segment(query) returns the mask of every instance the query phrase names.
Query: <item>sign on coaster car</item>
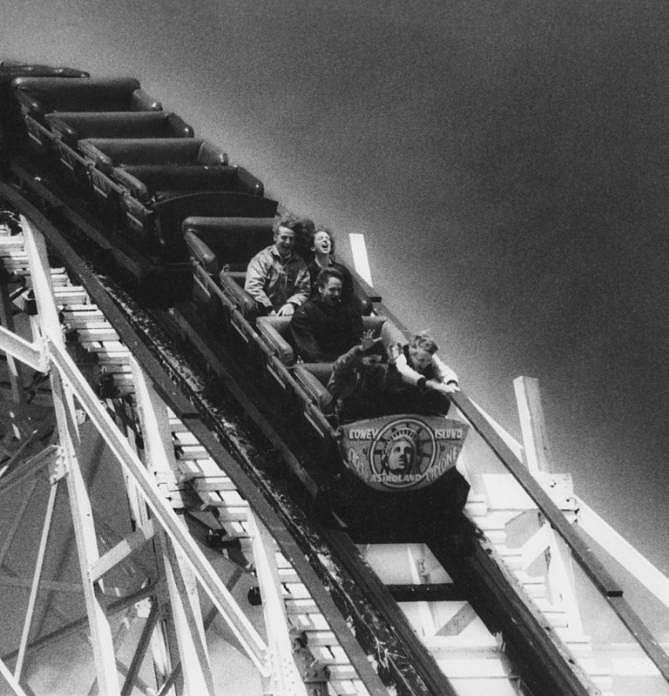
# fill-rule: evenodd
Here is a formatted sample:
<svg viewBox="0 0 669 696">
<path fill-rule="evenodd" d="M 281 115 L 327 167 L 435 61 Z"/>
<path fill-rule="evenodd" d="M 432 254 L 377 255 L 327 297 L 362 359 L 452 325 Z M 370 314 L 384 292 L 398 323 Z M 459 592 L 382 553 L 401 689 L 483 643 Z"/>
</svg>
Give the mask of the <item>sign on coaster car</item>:
<svg viewBox="0 0 669 696">
<path fill-rule="evenodd" d="M 466 424 L 441 416 L 394 415 L 359 421 L 341 426 L 339 444 L 343 462 L 370 487 L 384 491 L 396 491 L 421 488 L 433 483 L 455 465 L 469 428 Z"/>
</svg>

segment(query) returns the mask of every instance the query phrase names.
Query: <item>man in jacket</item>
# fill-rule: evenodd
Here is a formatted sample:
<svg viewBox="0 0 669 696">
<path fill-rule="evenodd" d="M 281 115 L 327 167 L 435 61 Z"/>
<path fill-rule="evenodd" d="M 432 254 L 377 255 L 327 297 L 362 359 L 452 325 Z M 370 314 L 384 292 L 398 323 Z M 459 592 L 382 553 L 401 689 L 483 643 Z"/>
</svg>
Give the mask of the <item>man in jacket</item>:
<svg viewBox="0 0 669 696">
<path fill-rule="evenodd" d="M 320 271 L 316 281 L 317 294 L 299 307 L 295 312 L 291 321 L 291 330 L 297 354 L 306 362 L 332 362 L 360 341 L 362 334 L 362 319 L 360 313 L 341 301 L 343 278 L 341 273 L 336 267 L 327 267 Z"/>
<path fill-rule="evenodd" d="M 310 277 L 305 261 L 294 251 L 295 241 L 295 231 L 283 220 L 279 220 L 275 225 L 273 245 L 267 247 L 254 256 L 248 264 L 244 289 L 254 298 L 259 314 L 268 315 L 291 316 L 297 308 L 306 301 L 310 293 Z"/>
</svg>

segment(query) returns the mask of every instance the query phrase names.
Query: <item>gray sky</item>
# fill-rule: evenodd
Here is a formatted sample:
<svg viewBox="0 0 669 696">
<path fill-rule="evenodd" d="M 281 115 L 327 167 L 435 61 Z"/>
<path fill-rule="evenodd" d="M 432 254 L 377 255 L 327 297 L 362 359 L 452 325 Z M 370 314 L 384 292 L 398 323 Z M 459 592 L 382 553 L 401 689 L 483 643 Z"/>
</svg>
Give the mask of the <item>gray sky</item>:
<svg viewBox="0 0 669 696">
<path fill-rule="evenodd" d="M 3 9 L 2 57 L 74 65 L 99 76 L 125 73 L 139 77 L 149 91 L 263 180 L 272 196 L 340 232 L 365 231 L 374 279 L 386 301 L 412 329 L 431 329 L 467 391 L 518 436 L 512 380 L 521 373 L 540 379 L 556 469 L 573 472 L 579 492 L 667 573 L 669 569 L 666 461 L 669 435 L 665 422 L 669 397 L 667 251 L 668 35 L 669 6 L 666 2 L 614 1 L 436 2 L 286 0 L 256 3 L 227 0 L 80 2 L 27 0 Z"/>
</svg>

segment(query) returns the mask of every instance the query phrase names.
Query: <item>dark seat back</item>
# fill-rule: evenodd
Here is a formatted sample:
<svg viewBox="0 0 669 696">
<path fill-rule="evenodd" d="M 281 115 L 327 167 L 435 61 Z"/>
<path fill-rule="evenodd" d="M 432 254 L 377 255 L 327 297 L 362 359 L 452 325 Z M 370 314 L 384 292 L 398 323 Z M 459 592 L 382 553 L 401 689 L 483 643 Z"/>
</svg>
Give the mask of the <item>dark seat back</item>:
<svg viewBox="0 0 669 696">
<path fill-rule="evenodd" d="M 1 61 L 0 66 L 0 145 L 4 146 L 6 140 L 11 145 L 13 140 L 18 138 L 21 131 L 21 114 L 16 101 L 12 97 L 12 83 L 17 78 L 30 76 L 35 77 L 56 76 L 68 79 L 85 78 L 89 77 L 89 73 L 74 69 L 63 67 L 54 67 L 36 64 L 29 64 L 13 61 Z"/>
<path fill-rule="evenodd" d="M 152 99 L 141 90 L 139 81 L 134 78 L 88 78 L 72 79 L 64 77 L 20 77 L 13 81 L 15 93 L 23 108 L 37 118 L 42 118 L 48 113 L 56 111 L 87 111 L 91 112 L 161 110 L 160 103 Z"/>
<path fill-rule="evenodd" d="M 79 141 L 79 150 L 102 169 L 120 165 L 189 165 L 196 164 L 212 166 L 227 165 L 227 155 L 207 140 L 191 138 L 111 138 L 92 138 Z"/>
<path fill-rule="evenodd" d="M 213 191 L 217 190 L 246 193 L 252 195 L 262 195 L 263 187 L 261 182 L 241 168 L 230 166 L 221 166 L 168 164 L 169 165 L 122 165 L 122 169 L 142 183 L 144 190 L 141 197 L 151 196 L 159 192 L 167 192 L 209 190 Z M 240 172 L 246 175 L 240 177 Z"/>
<path fill-rule="evenodd" d="M 45 120 L 49 128 L 71 144 L 81 139 L 136 138 L 160 138 L 193 137 L 193 129 L 174 112 L 146 111 L 133 112 L 129 111 L 113 112 L 58 112 L 46 115 Z"/>
<path fill-rule="evenodd" d="M 290 329 L 291 317 L 266 316 L 256 318 L 256 327 L 258 331 L 263 337 L 274 353 L 285 365 L 293 365 L 295 358 L 295 354 L 293 344 L 292 333 Z"/>
<path fill-rule="evenodd" d="M 277 202 L 271 199 L 241 193 L 220 191 L 221 192 L 200 192 L 177 196 L 163 200 L 159 200 L 152 204 L 152 209 L 158 221 L 160 239 L 168 256 L 183 259 L 186 254 L 182 228 L 182 224 L 186 218 L 196 215 L 197 217 L 236 218 L 273 218 L 277 207 Z"/>
<path fill-rule="evenodd" d="M 200 259 L 208 272 L 217 273 L 224 267 L 236 270 L 244 270 L 253 256 L 261 249 L 271 244 L 273 239 L 272 226 L 274 217 L 260 218 L 236 217 L 223 218 L 219 217 L 189 217 L 184 220 L 182 227 L 184 235 L 194 235 L 208 248 L 211 254 L 208 261 Z"/>
</svg>

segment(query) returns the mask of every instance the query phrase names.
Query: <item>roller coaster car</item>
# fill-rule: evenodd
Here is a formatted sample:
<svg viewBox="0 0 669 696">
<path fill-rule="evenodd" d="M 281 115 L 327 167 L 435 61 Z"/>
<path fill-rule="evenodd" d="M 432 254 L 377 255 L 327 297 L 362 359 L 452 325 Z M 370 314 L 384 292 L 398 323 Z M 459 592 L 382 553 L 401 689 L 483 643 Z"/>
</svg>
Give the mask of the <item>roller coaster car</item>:
<svg viewBox="0 0 669 696">
<path fill-rule="evenodd" d="M 74 176 L 80 195 L 95 204 L 108 239 L 106 246 L 119 268 L 146 297 L 169 300 L 180 294 L 188 283 L 187 252 L 181 232 L 181 223 L 187 215 L 218 216 L 271 217 L 276 212 L 277 202 L 264 197 L 263 183 L 243 168 L 229 165 L 227 154 L 213 143 L 194 137 L 192 128 L 174 113 L 162 111 L 161 105 L 143 92 L 138 81 L 132 78 L 100 79 L 29 78 L 22 77 L 13 81 L 14 95 L 21 108 L 29 136 L 42 154 Z"/>
<path fill-rule="evenodd" d="M 190 251 L 193 274 L 193 298 L 205 323 L 216 326 L 235 355 L 243 354 L 247 372 L 263 376 L 263 391 L 276 405 L 274 422 L 281 421 L 310 453 L 311 467 L 329 475 L 326 494 L 328 504 L 348 525 L 364 525 L 368 532 L 378 527 L 386 535 L 390 525 L 399 524 L 397 536 L 414 524 L 443 522 L 460 512 L 466 500 L 468 485 L 454 467 L 468 431 L 468 425 L 438 414 L 409 414 L 396 411 L 385 413 L 382 404 L 373 417 L 346 423 L 336 423 L 332 414 L 332 398 L 325 386 L 332 371 L 332 363 L 297 363 L 291 336 L 289 318 L 257 316 L 255 302 L 243 289 L 246 265 L 253 255 L 272 242 L 271 220 L 193 218 L 184 220 L 184 237 Z M 388 345 L 405 340 L 402 332 L 386 317 L 374 314 L 363 317 L 364 329 Z"/>
<path fill-rule="evenodd" d="M 43 77 L 80 78 L 89 77 L 89 73 L 75 69 L 64 67 L 55 67 L 37 64 L 29 64 L 17 61 L 3 60 L 0 64 L 0 145 L 3 149 L 7 147 L 13 147 L 21 143 L 24 133 L 22 126 L 22 115 L 18 103 L 13 97 L 13 89 L 12 84 L 15 79 L 21 77 Z"/>
<path fill-rule="evenodd" d="M 119 112 L 162 111 L 162 105 L 153 99 L 141 89 L 139 81 L 133 78 L 93 78 L 83 77 L 75 79 L 62 77 L 18 77 L 13 82 L 14 95 L 20 106 L 30 138 L 38 148 L 50 149 L 53 141 L 53 136 L 47 127 L 46 116 L 55 112 Z"/>
<path fill-rule="evenodd" d="M 207 193 L 211 196 L 239 194 L 227 200 L 237 206 L 237 210 L 227 210 L 225 214 L 250 216 L 256 214 L 259 208 L 262 215 L 273 215 L 276 203 L 263 198 L 264 189 L 262 183 L 243 167 L 229 166 L 227 154 L 206 140 L 191 138 L 85 139 L 78 142 L 78 149 L 89 162 L 88 172 L 93 190 L 102 200 L 110 200 L 116 203 L 126 225 L 141 237 L 150 238 L 156 212 L 168 205 L 171 200 L 186 195 Z M 165 255 L 170 258 L 186 258 L 181 234 L 166 235 L 162 224 L 160 240 Z"/>
<path fill-rule="evenodd" d="M 75 147 L 78 140 L 97 138 L 103 139 L 146 138 L 193 138 L 194 130 L 176 113 L 168 111 L 151 111 L 125 112 L 58 112 L 47 114 L 44 119 L 49 128 L 62 140 Z"/>
<path fill-rule="evenodd" d="M 87 180 L 90 162 L 80 155 L 78 144 L 80 140 L 98 139 L 193 138 L 193 129 L 176 114 L 172 112 L 156 111 L 144 112 L 59 112 L 47 114 L 44 119 L 51 136 L 53 145 L 63 166 L 77 176 Z"/>
</svg>

